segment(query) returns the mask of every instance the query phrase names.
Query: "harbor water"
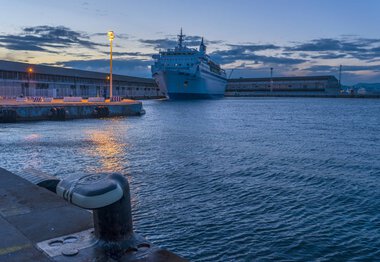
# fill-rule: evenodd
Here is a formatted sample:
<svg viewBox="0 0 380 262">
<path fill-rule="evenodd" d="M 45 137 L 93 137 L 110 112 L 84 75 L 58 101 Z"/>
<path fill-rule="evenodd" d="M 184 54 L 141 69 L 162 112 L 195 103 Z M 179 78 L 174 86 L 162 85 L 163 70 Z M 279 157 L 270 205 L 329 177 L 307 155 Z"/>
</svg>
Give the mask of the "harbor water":
<svg viewBox="0 0 380 262">
<path fill-rule="evenodd" d="M 267 261 L 271 260 L 290 261 L 380 261 L 380 101 L 373 99 L 286 98 L 251 98 L 247 99 L 227 98 L 218 100 L 180 101 L 144 101 L 146 115 L 139 117 L 76 120 L 60 122 L 51 121 L 28 123 L 0 124 L 0 166 L 16 173 L 31 167 L 61 177 L 104 172 L 118 172 L 126 175 L 130 183 L 135 230 L 162 248 L 166 248 L 192 261 Z"/>
</svg>

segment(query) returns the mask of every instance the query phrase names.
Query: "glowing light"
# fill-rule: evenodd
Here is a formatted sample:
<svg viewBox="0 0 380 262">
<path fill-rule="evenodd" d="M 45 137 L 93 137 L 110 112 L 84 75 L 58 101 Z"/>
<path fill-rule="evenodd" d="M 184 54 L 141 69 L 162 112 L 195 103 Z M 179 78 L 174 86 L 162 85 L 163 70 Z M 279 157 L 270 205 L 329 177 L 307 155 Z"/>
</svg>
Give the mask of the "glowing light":
<svg viewBox="0 0 380 262">
<path fill-rule="evenodd" d="M 33 68 L 29 67 L 27 70 L 28 73 L 33 73 Z"/>
<path fill-rule="evenodd" d="M 113 31 L 109 31 L 107 34 L 110 41 L 114 41 L 112 40 L 116 37 L 115 36 Z"/>
</svg>

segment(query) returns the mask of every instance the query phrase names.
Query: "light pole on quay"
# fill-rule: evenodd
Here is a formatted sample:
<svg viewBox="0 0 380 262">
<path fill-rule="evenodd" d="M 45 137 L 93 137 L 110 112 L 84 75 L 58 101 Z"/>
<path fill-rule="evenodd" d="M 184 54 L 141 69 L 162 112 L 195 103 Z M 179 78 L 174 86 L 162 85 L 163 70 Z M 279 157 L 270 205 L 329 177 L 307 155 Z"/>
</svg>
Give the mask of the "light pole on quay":
<svg viewBox="0 0 380 262">
<path fill-rule="evenodd" d="M 112 98 L 112 82 L 113 84 L 112 77 L 112 46 L 113 40 L 115 37 L 114 33 L 113 31 L 109 31 L 107 34 L 110 42 L 110 94 L 109 92 L 110 96 L 110 101 Z"/>
<path fill-rule="evenodd" d="M 110 77 L 108 74 L 106 77 L 106 88 L 104 90 L 104 97 L 106 101 L 107 95 L 107 90 L 109 87 L 110 81 Z"/>
<path fill-rule="evenodd" d="M 28 97 L 26 96 L 30 95 L 30 82 L 33 71 L 33 68 L 32 67 L 28 67 L 27 70 L 27 77 L 28 81 L 27 86 L 22 92 L 24 97 Z"/>
<path fill-rule="evenodd" d="M 273 67 L 271 67 L 270 70 L 270 92 L 273 92 Z"/>
</svg>

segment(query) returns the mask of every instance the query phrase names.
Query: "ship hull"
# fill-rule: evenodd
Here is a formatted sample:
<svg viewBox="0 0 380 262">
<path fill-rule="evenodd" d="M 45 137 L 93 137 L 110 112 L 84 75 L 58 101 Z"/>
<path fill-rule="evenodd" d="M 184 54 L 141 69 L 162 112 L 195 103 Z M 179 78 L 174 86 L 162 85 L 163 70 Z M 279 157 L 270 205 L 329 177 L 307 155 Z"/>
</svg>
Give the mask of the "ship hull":
<svg viewBox="0 0 380 262">
<path fill-rule="evenodd" d="M 225 78 L 211 73 L 206 71 L 199 71 L 195 74 L 185 73 L 187 72 L 169 71 L 159 71 L 153 75 L 154 78 L 160 89 L 167 93 L 169 99 L 207 99 L 220 98 L 224 97 L 225 90 L 227 82 Z"/>
<path fill-rule="evenodd" d="M 205 94 L 187 93 L 169 93 L 168 95 L 169 99 L 175 100 L 179 100 L 196 99 L 219 99 L 224 97 L 224 94 Z"/>
</svg>

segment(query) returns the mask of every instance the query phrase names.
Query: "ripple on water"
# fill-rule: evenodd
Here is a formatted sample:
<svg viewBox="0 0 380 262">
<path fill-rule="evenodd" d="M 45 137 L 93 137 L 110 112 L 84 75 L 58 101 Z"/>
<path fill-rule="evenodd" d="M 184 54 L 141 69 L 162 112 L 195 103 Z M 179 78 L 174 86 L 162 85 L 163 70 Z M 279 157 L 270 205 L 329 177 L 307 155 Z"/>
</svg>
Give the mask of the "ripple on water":
<svg viewBox="0 0 380 262">
<path fill-rule="evenodd" d="M 161 102 L 145 101 L 146 116 L 139 117 L 59 122 L 24 123 L 0 126 L 0 152 L 1 166 L 17 173 L 30 166 L 58 176 L 109 171 L 116 171 L 126 175 L 131 185 L 133 215 L 136 230 L 158 245 L 171 250 L 194 261 L 255 261 L 282 260 L 315 261 L 380 260 L 380 142 L 380 105 L 377 100 L 275 98 L 269 99 L 231 99 L 204 101 Z"/>
</svg>

